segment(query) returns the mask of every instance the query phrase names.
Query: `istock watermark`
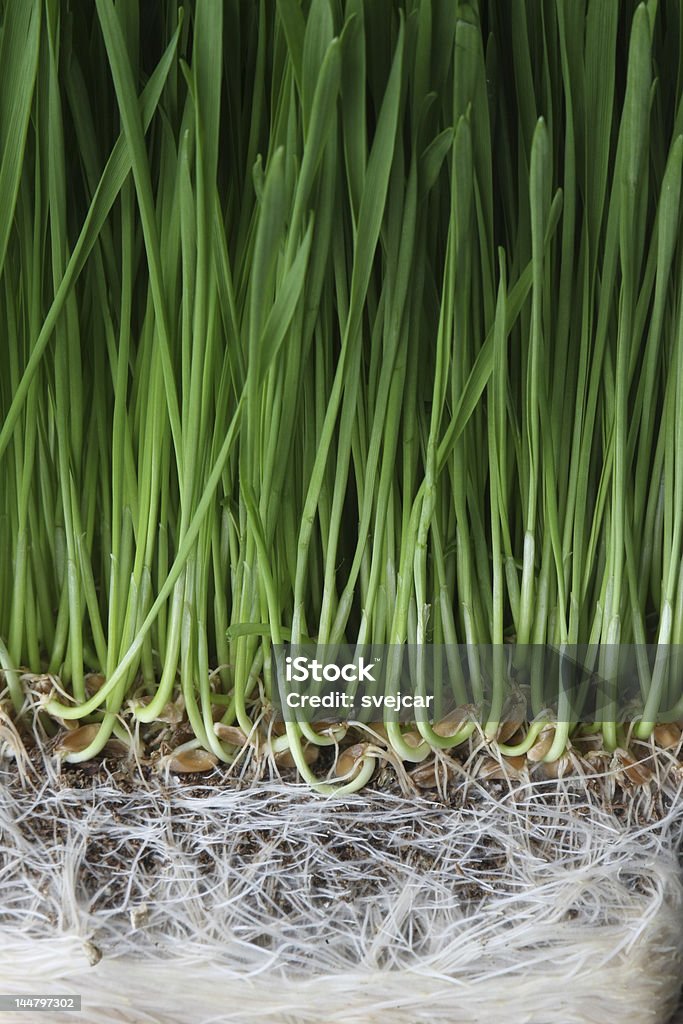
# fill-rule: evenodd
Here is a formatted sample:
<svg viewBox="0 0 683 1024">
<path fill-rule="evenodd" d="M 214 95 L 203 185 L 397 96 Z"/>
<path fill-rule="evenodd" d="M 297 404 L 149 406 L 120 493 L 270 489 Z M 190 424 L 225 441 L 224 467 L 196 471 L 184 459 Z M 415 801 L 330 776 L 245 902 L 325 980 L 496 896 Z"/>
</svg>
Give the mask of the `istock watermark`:
<svg viewBox="0 0 683 1024">
<path fill-rule="evenodd" d="M 305 682 L 311 679 L 316 682 L 336 682 L 342 680 L 346 682 L 376 682 L 373 672 L 375 665 L 366 665 L 364 657 L 360 657 L 357 665 L 352 662 L 340 665 L 333 663 L 320 662 L 316 659 L 310 660 L 304 654 L 297 657 L 285 656 L 285 678 L 288 683 L 295 682 Z"/>
<path fill-rule="evenodd" d="M 508 716 L 532 718 L 546 713 L 555 720 L 568 722 L 635 721 L 643 711 L 642 695 L 647 693 L 654 673 L 668 698 L 657 717 L 661 720 L 683 719 L 683 647 L 647 645 L 367 645 L 361 648 L 350 645 L 285 644 L 273 647 L 276 686 L 272 695 L 277 714 L 286 721 L 314 722 L 327 720 L 367 722 L 390 719 L 406 723 L 420 721 L 437 722 L 456 707 L 467 706 L 469 714 L 483 721 L 493 713 L 500 722 Z"/>
<path fill-rule="evenodd" d="M 386 709 L 399 711 L 430 706 L 434 699 L 433 695 L 422 696 L 411 694 L 372 692 L 377 681 L 378 659 L 368 664 L 362 655 L 356 663 L 352 661 L 340 664 L 321 661 L 316 658 L 310 659 L 305 655 L 284 657 L 284 674 L 285 686 L 282 693 L 284 707 L 288 710 L 307 709 L 311 711 L 375 711 L 382 712 Z M 310 684 L 341 684 L 345 689 L 333 689 L 322 692 L 314 686 L 311 691 Z M 360 684 L 362 692 L 350 688 L 347 684 Z M 304 689 L 299 688 L 296 684 L 304 684 Z"/>
<path fill-rule="evenodd" d="M 421 693 L 402 662 L 403 649 L 399 647 L 368 647 L 363 654 L 351 646 L 335 647 L 330 645 L 308 646 L 280 646 L 275 649 L 276 673 L 278 688 L 275 702 L 284 720 L 313 722 L 325 719 L 371 721 L 384 718 L 391 712 L 400 721 L 414 721 L 416 711 L 431 711 L 436 697 L 431 690 L 432 679 L 427 689 Z"/>
</svg>

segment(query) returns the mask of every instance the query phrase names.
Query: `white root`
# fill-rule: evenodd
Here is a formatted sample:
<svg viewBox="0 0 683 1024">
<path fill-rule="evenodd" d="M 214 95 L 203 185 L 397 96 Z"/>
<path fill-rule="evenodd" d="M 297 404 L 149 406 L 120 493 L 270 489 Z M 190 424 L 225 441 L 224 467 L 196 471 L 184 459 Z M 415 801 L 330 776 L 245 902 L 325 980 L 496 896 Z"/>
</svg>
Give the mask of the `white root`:
<svg viewBox="0 0 683 1024">
<path fill-rule="evenodd" d="M 36 991 L 83 995 L 84 1018 L 93 1024 L 211 1022 L 290 1024 L 477 1024 L 490 1021 L 642 1024 L 667 1020 L 675 1002 L 683 958 L 683 895 L 678 858 L 683 824 L 677 769 L 672 757 L 655 784 L 622 795 L 609 773 L 591 793 L 580 779 L 505 781 L 489 788 L 460 776 L 449 783 L 450 808 L 431 800 L 372 792 L 341 798 L 318 798 L 306 787 L 271 778 L 250 784 L 226 779 L 221 769 L 197 782 L 139 779 L 123 789 L 107 774 L 56 773 L 49 760 L 39 787 L 11 786 L 12 762 L 0 763 L 0 993 Z"/>
</svg>

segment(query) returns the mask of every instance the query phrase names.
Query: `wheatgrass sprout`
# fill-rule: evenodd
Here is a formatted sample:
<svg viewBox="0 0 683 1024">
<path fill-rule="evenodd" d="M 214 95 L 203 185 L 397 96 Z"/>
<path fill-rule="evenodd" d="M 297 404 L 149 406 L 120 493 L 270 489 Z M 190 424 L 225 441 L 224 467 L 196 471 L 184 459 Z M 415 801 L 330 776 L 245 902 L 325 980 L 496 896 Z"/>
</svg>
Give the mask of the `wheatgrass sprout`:
<svg viewBox="0 0 683 1024">
<path fill-rule="evenodd" d="M 675 4 L 398 0 L 384 5 L 345 0 L 125 5 L 99 0 L 85 13 L 59 3 L 7 3 L 2 9 L 0 300 L 5 334 L 1 380 L 0 655 L 7 698 L 21 721 L 32 680 L 48 675 L 53 690 L 40 692 L 41 729 L 89 726 L 67 752 L 69 761 L 89 760 L 115 739 L 127 745 L 180 714 L 185 732 L 174 738 L 229 766 L 246 746 L 281 764 L 292 762 L 309 784 L 327 792 L 346 748 L 365 742 L 343 790 L 360 789 L 382 759 L 410 767 L 477 736 L 507 758 L 530 754 L 553 766 L 590 735 L 609 753 L 649 739 L 659 721 L 683 718 L 678 647 L 683 641 L 683 264 L 679 243 L 682 139 L 680 16 Z M 458 711 L 406 724 L 388 709 L 373 742 L 343 721 L 277 723 L 273 644 L 409 648 L 415 691 L 426 692 L 429 650 L 439 648 Z M 585 646 L 585 668 L 602 679 L 604 700 L 591 714 L 588 690 L 573 704 L 562 685 L 568 657 Z M 638 701 L 623 693 L 619 651 L 636 651 Z M 560 651 L 554 702 L 537 652 Z M 505 675 L 511 664 L 518 683 L 511 695 Z"/>
<path fill-rule="evenodd" d="M 675 0 L 99 0 L 0 0 L 0 1012 L 7 993 L 81 994 L 88 1021 L 430 1024 L 506 1020 L 665 1022 L 679 995 L 683 937 L 680 862 L 683 725 L 683 8 Z M 331 705 L 287 712 L 281 667 L 299 649 L 324 666 L 302 695 Z M 360 666 L 385 673 L 366 691 Z M 372 693 L 365 708 L 341 703 Z"/>
</svg>

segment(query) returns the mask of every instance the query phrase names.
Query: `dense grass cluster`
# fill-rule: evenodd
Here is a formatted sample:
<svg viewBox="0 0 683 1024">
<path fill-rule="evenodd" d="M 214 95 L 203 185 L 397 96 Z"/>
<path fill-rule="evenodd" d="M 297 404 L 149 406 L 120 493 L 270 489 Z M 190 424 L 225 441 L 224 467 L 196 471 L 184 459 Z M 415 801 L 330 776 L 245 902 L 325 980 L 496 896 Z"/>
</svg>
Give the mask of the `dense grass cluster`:
<svg viewBox="0 0 683 1024">
<path fill-rule="evenodd" d="M 198 745 L 230 762 L 239 734 L 215 728 L 216 708 L 247 736 L 269 708 L 271 642 L 466 644 L 683 643 L 683 248 L 679 242 L 683 130 L 683 13 L 675 0 L 469 0 L 195 0 L 157 4 L 4 0 L 0 52 L 0 412 L 0 659 L 17 713 L 24 701 L 21 673 L 51 673 L 61 689 L 46 706 L 53 716 L 97 725 L 72 760 L 95 756 L 114 731 L 127 738 L 120 714 L 134 697 L 134 716 L 152 723 L 180 693 Z M 388 739 L 399 756 L 412 761 L 463 739 L 421 724 L 417 745 L 389 722 Z M 312 781 L 304 744 L 335 742 L 339 737 L 292 725 L 276 742 Z M 650 734 L 668 683 L 661 664 L 649 681 L 640 737 Z M 548 757 L 560 756 L 571 726 L 559 724 Z M 619 741 L 616 722 L 601 727 L 608 748 Z M 493 737 L 500 708 L 483 711 Z"/>
</svg>

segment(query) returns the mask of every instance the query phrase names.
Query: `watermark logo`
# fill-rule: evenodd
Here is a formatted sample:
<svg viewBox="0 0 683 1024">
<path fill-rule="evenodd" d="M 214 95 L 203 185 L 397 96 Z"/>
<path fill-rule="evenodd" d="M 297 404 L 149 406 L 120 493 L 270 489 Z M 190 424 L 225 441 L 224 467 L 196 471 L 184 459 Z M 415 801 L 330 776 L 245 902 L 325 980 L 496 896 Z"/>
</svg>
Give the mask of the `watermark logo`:
<svg viewBox="0 0 683 1024">
<path fill-rule="evenodd" d="M 664 697 L 658 712 L 658 721 L 683 720 L 683 647 L 672 645 L 663 648 L 652 645 L 366 645 L 360 649 L 350 645 L 284 644 L 273 646 L 276 685 L 272 689 L 272 699 L 277 715 L 286 721 L 313 722 L 326 720 L 369 722 L 388 720 L 404 723 L 439 722 L 453 710 L 464 707 L 481 722 L 493 715 L 502 724 L 509 709 L 514 708 L 514 719 L 546 716 L 558 722 L 635 721 L 643 715 L 643 701 L 656 677 Z"/>
<path fill-rule="evenodd" d="M 304 654 L 296 657 L 285 656 L 285 678 L 288 683 L 301 683 L 310 680 L 317 682 L 376 682 L 376 678 L 373 674 L 374 664 L 367 665 L 362 655 L 357 664 L 350 662 L 340 665 L 333 662 L 329 663 L 321 662 L 316 659 L 310 660 Z"/>
</svg>

